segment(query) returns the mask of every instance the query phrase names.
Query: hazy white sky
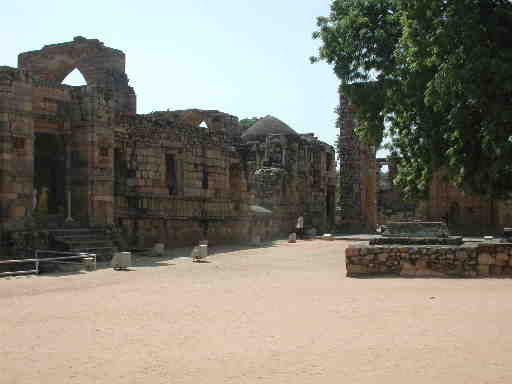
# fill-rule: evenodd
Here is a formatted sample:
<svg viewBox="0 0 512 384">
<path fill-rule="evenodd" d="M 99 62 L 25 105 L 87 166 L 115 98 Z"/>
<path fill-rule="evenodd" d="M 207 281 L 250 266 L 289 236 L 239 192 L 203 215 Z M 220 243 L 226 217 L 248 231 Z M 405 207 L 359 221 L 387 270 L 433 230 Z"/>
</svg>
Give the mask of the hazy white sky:
<svg viewBox="0 0 512 384">
<path fill-rule="evenodd" d="M 78 35 L 103 41 L 107 46 L 123 50 L 127 59 L 126 71 L 138 97 L 138 113 L 146 113 L 156 110 L 193 108 L 218 109 L 242 118 L 269 114 L 279 118 L 299 132 L 315 132 L 319 138 L 332 144 L 336 137 L 334 109 L 338 102 L 337 92 L 338 82 L 330 67 L 323 63 L 309 64 L 309 56 L 316 54 L 318 43 L 311 39 L 311 34 L 316 28 L 316 17 L 328 14 L 330 1 L 262 0 L 131 1 L 91 0 L 87 1 L 23 0 L 12 0 L 2 3 L 0 31 L 1 40 L 0 65 L 16 66 L 18 53 L 42 48 L 43 45 L 67 41 Z"/>
</svg>

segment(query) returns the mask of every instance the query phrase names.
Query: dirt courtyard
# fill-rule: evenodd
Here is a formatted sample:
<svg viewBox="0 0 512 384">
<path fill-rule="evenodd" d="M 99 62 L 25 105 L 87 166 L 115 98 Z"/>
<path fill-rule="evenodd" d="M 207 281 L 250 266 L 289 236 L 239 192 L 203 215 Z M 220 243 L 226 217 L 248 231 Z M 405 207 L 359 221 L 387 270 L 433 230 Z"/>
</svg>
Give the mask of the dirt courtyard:
<svg viewBox="0 0 512 384">
<path fill-rule="evenodd" d="M 401 279 L 397 278 L 353 279 L 345 277 L 343 249 L 348 242 L 315 240 L 291 244 L 280 242 L 271 247 L 240 250 L 220 249 L 204 263 L 196 264 L 189 259 L 139 259 L 140 265 L 127 272 L 104 269 L 89 273 L 33 276 L 0 279 L 0 384 L 79 383 L 177 383 L 449 383 L 512 383 L 512 279 L 457 280 L 453 279 Z"/>
</svg>

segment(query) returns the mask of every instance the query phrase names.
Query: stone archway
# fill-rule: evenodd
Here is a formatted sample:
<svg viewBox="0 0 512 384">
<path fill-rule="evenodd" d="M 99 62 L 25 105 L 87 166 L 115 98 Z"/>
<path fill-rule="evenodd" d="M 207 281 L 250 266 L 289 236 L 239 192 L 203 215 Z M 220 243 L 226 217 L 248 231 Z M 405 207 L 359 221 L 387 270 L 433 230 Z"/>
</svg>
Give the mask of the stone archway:
<svg viewBox="0 0 512 384">
<path fill-rule="evenodd" d="M 96 39 L 87 39 L 83 37 L 75 37 L 73 41 L 64 43 L 48 45 L 39 50 L 22 53 L 18 56 L 18 68 L 29 71 L 37 78 L 59 84 L 64 80 L 66 76 L 76 68 L 81 72 L 89 85 L 94 84 L 101 84 L 114 78 L 122 80 L 127 86 L 128 82 L 125 73 L 125 56 L 123 52 L 109 47 L 105 47 L 103 43 Z"/>
</svg>

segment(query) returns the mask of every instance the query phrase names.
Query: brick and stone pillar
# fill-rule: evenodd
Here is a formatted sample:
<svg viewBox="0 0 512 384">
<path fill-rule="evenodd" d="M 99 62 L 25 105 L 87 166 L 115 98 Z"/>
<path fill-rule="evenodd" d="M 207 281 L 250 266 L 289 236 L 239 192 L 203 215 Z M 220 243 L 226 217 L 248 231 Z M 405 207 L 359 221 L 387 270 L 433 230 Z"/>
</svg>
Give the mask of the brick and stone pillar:
<svg viewBox="0 0 512 384">
<path fill-rule="evenodd" d="M 33 120 L 31 115 L 32 111 L 32 81 L 26 72 L 7 67 L 0 67 L 0 218 L 3 224 L 12 219 L 25 216 L 30 214 L 33 184 Z"/>
<path fill-rule="evenodd" d="M 340 158 L 340 179 L 341 197 L 340 201 L 343 229 L 351 231 L 375 231 L 377 223 L 376 166 L 375 149 L 361 142 L 355 133 L 356 123 L 353 116 L 357 106 L 349 104 L 347 98 L 340 94 L 339 126 L 340 130 L 339 152 Z"/>
</svg>

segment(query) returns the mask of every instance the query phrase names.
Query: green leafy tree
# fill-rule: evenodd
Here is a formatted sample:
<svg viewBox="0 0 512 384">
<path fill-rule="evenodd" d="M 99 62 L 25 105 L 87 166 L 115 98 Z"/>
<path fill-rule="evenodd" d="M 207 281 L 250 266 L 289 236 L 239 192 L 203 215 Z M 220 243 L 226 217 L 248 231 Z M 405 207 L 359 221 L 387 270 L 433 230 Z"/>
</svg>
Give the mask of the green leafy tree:
<svg viewBox="0 0 512 384">
<path fill-rule="evenodd" d="M 241 120 L 240 121 L 240 126 L 241 126 L 243 131 L 247 130 L 249 128 L 260 119 L 257 117 L 253 117 L 251 118 L 245 118 Z"/>
<path fill-rule="evenodd" d="M 342 84 L 342 91 L 359 108 L 355 114 L 359 122 L 358 133 L 366 140 L 379 144 L 383 136 L 385 119 L 389 122 L 390 150 L 400 158 L 397 181 L 409 196 L 420 196 L 426 191 L 433 171 L 442 168 L 446 170 L 448 180 L 470 192 L 489 197 L 507 197 L 512 190 L 512 73 L 512 2 L 505 0 L 333 0 L 329 17 L 318 17 L 318 29 L 312 37 L 323 41 L 319 53 L 312 61 L 325 60 L 332 65 Z"/>
</svg>

